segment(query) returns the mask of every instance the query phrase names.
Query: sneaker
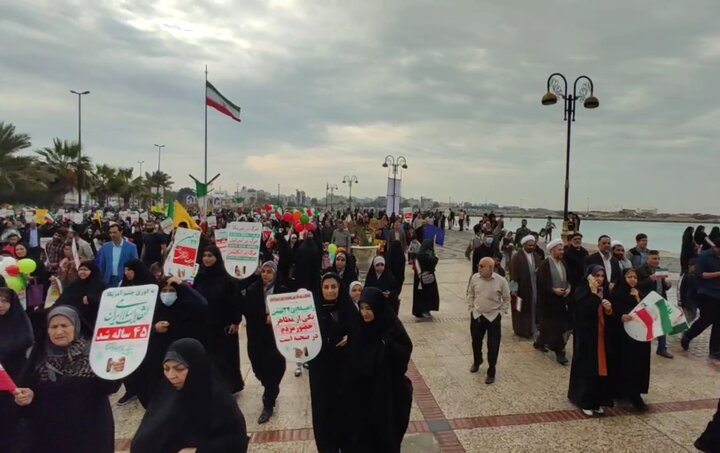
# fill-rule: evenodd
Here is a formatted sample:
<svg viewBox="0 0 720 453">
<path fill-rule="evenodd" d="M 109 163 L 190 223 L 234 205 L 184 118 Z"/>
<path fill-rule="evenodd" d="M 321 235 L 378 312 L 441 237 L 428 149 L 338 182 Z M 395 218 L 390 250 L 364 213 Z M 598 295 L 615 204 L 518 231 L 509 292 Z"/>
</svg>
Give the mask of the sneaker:
<svg viewBox="0 0 720 453">
<path fill-rule="evenodd" d="M 301 376 L 303 371 L 302 366 L 298 366 L 295 370 L 294 375 L 295 377 L 299 377 Z"/>
<path fill-rule="evenodd" d="M 124 406 L 137 399 L 137 397 L 135 394 L 131 394 L 127 392 L 117 401 L 117 406 Z"/>
<path fill-rule="evenodd" d="M 594 409 L 593 412 L 598 415 L 604 415 L 604 409 L 601 407 L 597 408 L 599 409 Z"/>
<path fill-rule="evenodd" d="M 581 409 L 582 413 L 586 416 L 589 417 L 593 417 L 595 414 L 596 413 L 592 410 L 588 409 Z"/>
<path fill-rule="evenodd" d="M 683 333 L 681 339 L 681 346 L 684 351 L 688 351 L 689 349 L 690 342 L 691 340 L 687 337 L 686 333 Z"/>
<path fill-rule="evenodd" d="M 665 358 L 669 359 L 673 359 L 675 357 L 669 351 L 665 350 L 659 350 L 655 353 L 658 355 Z"/>
<path fill-rule="evenodd" d="M 709 354 L 709 358 L 713 360 L 717 360 L 720 361 L 720 352 L 712 352 L 710 353 Z"/>
<path fill-rule="evenodd" d="M 273 408 L 266 408 L 264 407 L 258 419 L 258 424 L 262 424 L 267 423 L 273 414 Z"/>
</svg>

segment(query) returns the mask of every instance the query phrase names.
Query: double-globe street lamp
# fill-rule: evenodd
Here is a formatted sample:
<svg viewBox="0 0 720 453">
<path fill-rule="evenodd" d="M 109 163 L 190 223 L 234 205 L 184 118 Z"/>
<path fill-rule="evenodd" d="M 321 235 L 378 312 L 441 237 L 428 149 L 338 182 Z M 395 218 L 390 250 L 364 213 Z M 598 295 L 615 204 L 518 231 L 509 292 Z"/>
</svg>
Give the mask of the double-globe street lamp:
<svg viewBox="0 0 720 453">
<path fill-rule="evenodd" d="M 82 156 L 82 152 L 81 117 L 81 100 L 83 95 L 90 94 L 90 91 L 85 91 L 79 92 L 74 90 L 70 90 L 71 93 L 78 96 L 78 150 L 77 165 L 78 165 L 76 177 L 77 181 L 78 201 L 78 208 L 82 213 L 82 196 L 81 192 L 82 188 L 82 181 L 83 173 L 82 162 L 81 158 Z"/>
<path fill-rule="evenodd" d="M 573 90 L 572 94 L 568 92 L 568 83 L 566 77 L 560 73 L 552 73 L 547 80 L 547 91 L 541 101 L 542 105 L 552 105 L 556 104 L 559 96 L 564 100 L 564 119 L 567 123 L 566 156 L 565 189 L 564 194 L 563 227 L 562 236 L 566 239 L 568 232 L 569 188 L 570 154 L 571 142 L 571 124 L 575 121 L 576 105 L 576 101 L 581 100 L 585 108 L 592 109 L 599 107 L 599 101 L 594 95 L 594 85 L 592 80 L 588 76 L 582 75 L 576 78 L 573 84 Z"/>
<path fill-rule="evenodd" d="M 346 175 L 345 175 L 343 179 L 342 183 L 347 184 L 348 184 L 349 190 L 349 208 L 352 213 L 352 188 L 353 184 L 355 184 L 360 183 L 355 175 L 350 176 Z"/>
<path fill-rule="evenodd" d="M 397 191 L 397 187 L 399 168 L 406 169 L 408 168 L 406 158 L 403 156 L 394 157 L 389 154 L 382 165 L 385 169 L 386 168 L 392 167 L 392 170 L 388 170 L 388 172 L 392 171 L 393 177 L 392 210 L 396 215 L 400 213 L 393 211 L 397 208 L 399 211 L 399 203 L 396 204 L 397 198 L 398 196 Z M 400 170 L 400 177 L 402 177 L 402 173 Z"/>
</svg>

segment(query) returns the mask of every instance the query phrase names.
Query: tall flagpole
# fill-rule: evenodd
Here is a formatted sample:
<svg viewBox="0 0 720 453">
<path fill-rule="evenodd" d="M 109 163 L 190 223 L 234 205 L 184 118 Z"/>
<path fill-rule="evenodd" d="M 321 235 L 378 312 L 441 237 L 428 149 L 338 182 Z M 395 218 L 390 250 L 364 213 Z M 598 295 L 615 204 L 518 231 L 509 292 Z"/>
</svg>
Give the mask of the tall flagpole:
<svg viewBox="0 0 720 453">
<path fill-rule="evenodd" d="M 207 148 L 207 116 L 208 112 L 207 103 L 207 85 L 208 77 L 207 64 L 205 70 L 205 103 L 205 121 L 204 144 L 204 186 L 207 191 L 207 161 L 208 157 Z M 204 219 L 201 220 L 206 221 L 207 217 L 207 197 L 205 194 L 202 201 L 202 209 L 201 214 Z"/>
</svg>

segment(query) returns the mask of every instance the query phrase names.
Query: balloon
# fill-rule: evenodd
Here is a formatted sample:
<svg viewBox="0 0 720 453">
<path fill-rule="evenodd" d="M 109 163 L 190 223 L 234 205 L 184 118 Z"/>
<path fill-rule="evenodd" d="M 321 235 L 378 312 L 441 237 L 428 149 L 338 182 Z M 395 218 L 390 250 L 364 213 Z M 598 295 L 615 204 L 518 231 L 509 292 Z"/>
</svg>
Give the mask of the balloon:
<svg viewBox="0 0 720 453">
<path fill-rule="evenodd" d="M 310 220 L 308 215 L 304 214 L 302 214 L 300 218 L 300 222 L 305 225 L 307 225 L 308 224 Z"/>
<path fill-rule="evenodd" d="M 272 205 L 270 204 L 265 204 L 265 209 L 268 213 L 269 212 L 272 210 Z"/>
<path fill-rule="evenodd" d="M 5 270 L 8 266 L 15 265 L 17 262 L 14 258 L 10 257 L 0 257 L 0 273 L 7 275 Z"/>
<path fill-rule="evenodd" d="M 333 263 L 335 263 L 335 259 L 336 255 L 335 253 L 329 253 L 329 256 L 331 263 L 335 264 Z"/>
<path fill-rule="evenodd" d="M 282 220 L 287 223 L 292 223 L 293 219 L 293 215 L 289 212 L 287 212 L 283 215 Z"/>
<path fill-rule="evenodd" d="M 330 244 L 328 247 L 328 252 L 331 254 L 336 254 L 338 248 L 336 244 Z"/>
<path fill-rule="evenodd" d="M 23 279 L 19 277 L 14 276 L 12 277 L 5 278 L 7 287 L 15 291 L 16 292 L 22 291 L 25 287 Z"/>
<path fill-rule="evenodd" d="M 11 277 L 18 277 L 20 273 L 20 269 L 19 268 L 16 264 L 12 264 L 12 265 L 6 267 L 5 270 L 6 274 Z"/>
<path fill-rule="evenodd" d="M 307 215 L 311 217 L 314 215 L 313 212 L 312 208 L 307 208 Z"/>
<path fill-rule="evenodd" d="M 282 213 L 281 215 L 280 211 L 276 211 L 275 214 L 276 219 L 279 221 L 283 220 L 282 219 Z"/>
<path fill-rule="evenodd" d="M 37 266 L 35 262 L 31 259 L 26 258 L 19 261 L 17 264 L 20 272 L 27 275 L 32 274 L 36 270 Z"/>
<path fill-rule="evenodd" d="M 316 225 L 312 223 L 309 223 L 305 225 L 305 229 L 308 231 L 313 232 L 316 230 Z"/>
<path fill-rule="evenodd" d="M 305 225 L 299 222 L 297 222 L 294 224 L 294 228 L 296 232 L 300 233 L 305 230 Z"/>
<path fill-rule="evenodd" d="M 298 211 L 297 211 L 293 213 L 292 217 L 293 221 L 297 222 L 301 220 L 301 218 L 302 214 Z"/>
</svg>

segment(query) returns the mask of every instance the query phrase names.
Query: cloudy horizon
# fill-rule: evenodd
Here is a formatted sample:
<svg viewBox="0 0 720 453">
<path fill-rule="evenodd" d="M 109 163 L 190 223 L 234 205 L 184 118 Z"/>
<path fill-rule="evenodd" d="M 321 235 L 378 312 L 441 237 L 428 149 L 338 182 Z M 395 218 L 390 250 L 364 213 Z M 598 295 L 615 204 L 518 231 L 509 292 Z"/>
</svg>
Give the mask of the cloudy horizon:
<svg viewBox="0 0 720 453">
<path fill-rule="evenodd" d="M 0 119 L 31 135 L 34 149 L 50 146 L 53 138 L 77 140 L 77 97 L 68 90 L 91 90 L 83 99 L 83 148 L 97 162 L 120 166 L 151 171 L 158 165 L 155 143 L 163 143 L 162 170 L 171 175 L 176 189 L 192 185 L 188 174 L 202 176 L 204 132 L 204 67 L 213 86 L 242 109 L 242 124 L 208 109 L 208 177 L 221 173 L 216 186 L 232 192 L 238 184 L 275 193 L 279 182 L 284 194 L 301 188 L 311 197 L 324 197 L 326 182 L 337 184 L 344 196 L 343 175 L 356 175 L 361 182 L 353 188 L 353 196 L 375 196 L 385 192 L 387 172 L 381 165 L 386 155 L 405 155 L 409 168 L 403 174 L 403 196 L 562 209 L 566 131 L 561 104 L 546 108 L 540 104 L 548 75 L 559 70 L 571 80 L 584 73 L 593 79 L 601 107 L 591 111 L 578 106 L 572 137 L 570 210 L 584 211 L 589 197 L 590 209 L 653 208 L 666 212 L 719 212 L 710 193 L 720 165 L 716 153 L 720 115 L 712 87 L 720 70 L 720 36 L 717 25 L 720 3 L 703 0 L 687 3 L 643 0 L 594 2 L 571 0 L 495 2 L 367 1 L 300 2 L 291 0 L 194 2 L 189 0 L 142 2 L 136 0 L 0 2 L 1 58 Z"/>
</svg>

